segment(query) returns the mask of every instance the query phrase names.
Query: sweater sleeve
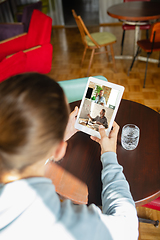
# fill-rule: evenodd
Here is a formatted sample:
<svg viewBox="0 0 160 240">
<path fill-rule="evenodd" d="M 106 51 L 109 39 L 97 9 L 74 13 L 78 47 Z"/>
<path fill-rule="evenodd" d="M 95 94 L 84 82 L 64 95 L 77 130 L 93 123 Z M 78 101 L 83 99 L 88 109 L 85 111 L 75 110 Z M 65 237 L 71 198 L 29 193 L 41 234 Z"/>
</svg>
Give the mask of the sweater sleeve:
<svg viewBox="0 0 160 240">
<path fill-rule="evenodd" d="M 102 174 L 102 185 L 103 183 L 102 192 L 102 212 L 103 210 L 102 218 L 103 222 L 109 227 L 111 232 L 112 232 L 120 238 L 113 237 L 113 239 L 138 239 L 138 221 L 137 214 L 134 201 L 131 195 L 129 185 L 123 173 L 123 167 L 118 164 L 116 153 L 110 152 L 102 154 L 101 159 L 103 167 Z M 115 225 L 115 231 L 113 230 Z M 108 216 L 109 218 L 105 217 Z"/>
<path fill-rule="evenodd" d="M 138 222 L 137 215 L 134 202 L 131 195 L 128 184 L 123 173 L 123 168 L 118 163 L 116 154 L 112 152 L 107 152 L 102 155 L 101 159 L 103 167 L 102 174 L 102 181 L 103 185 L 102 194 L 102 212 L 95 204 L 91 204 L 88 208 L 86 205 L 75 205 L 69 200 L 62 202 L 61 213 L 59 216 L 59 220 L 66 230 L 68 234 L 70 234 L 74 237 L 70 239 L 85 240 L 83 239 L 92 240 L 138 240 Z"/>
</svg>

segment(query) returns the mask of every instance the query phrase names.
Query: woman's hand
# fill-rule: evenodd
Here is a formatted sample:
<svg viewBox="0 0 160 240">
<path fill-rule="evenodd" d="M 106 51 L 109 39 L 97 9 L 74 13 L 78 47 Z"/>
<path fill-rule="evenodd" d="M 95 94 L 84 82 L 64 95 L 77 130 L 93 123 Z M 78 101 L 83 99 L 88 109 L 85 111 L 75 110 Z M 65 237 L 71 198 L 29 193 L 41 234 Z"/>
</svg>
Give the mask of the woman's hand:
<svg viewBox="0 0 160 240">
<path fill-rule="evenodd" d="M 96 137 L 91 136 L 91 139 L 99 143 L 101 147 L 101 152 L 102 154 L 106 152 L 115 152 L 116 154 L 117 142 L 117 137 L 119 129 L 119 127 L 117 123 L 115 121 L 113 124 L 113 130 L 111 130 L 109 136 L 107 137 L 105 130 L 105 129 L 101 124 L 99 127 L 99 132 L 101 136 L 101 139 L 100 139 Z"/>
<path fill-rule="evenodd" d="M 74 135 L 74 134 L 79 130 L 75 129 L 75 123 L 77 115 L 79 110 L 77 106 L 76 106 L 74 110 L 74 111 L 71 112 L 69 118 L 67 126 L 65 132 L 64 137 L 64 141 L 66 141 Z"/>
</svg>

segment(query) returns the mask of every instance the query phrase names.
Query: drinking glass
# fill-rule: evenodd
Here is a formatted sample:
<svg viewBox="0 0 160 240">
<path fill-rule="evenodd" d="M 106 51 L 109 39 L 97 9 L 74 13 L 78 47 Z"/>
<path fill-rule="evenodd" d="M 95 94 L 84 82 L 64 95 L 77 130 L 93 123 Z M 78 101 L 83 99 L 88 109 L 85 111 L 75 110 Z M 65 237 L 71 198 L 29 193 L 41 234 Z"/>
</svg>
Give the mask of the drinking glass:
<svg viewBox="0 0 160 240">
<path fill-rule="evenodd" d="M 124 126 L 123 126 L 122 130 L 121 141 L 122 147 L 127 150 L 134 150 L 137 146 L 139 141 L 140 131 L 140 130 L 136 125 L 132 124 L 128 124 Z"/>
</svg>

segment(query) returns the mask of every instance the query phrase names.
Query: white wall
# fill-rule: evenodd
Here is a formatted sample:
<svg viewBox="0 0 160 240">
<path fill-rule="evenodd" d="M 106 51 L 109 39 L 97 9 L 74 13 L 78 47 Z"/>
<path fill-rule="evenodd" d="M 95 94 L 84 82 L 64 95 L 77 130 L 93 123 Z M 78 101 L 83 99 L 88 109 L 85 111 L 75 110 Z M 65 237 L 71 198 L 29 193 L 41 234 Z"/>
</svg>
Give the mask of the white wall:
<svg viewBox="0 0 160 240">
<path fill-rule="evenodd" d="M 64 25 L 63 9 L 62 6 L 62 0 L 48 0 L 49 6 L 49 10 L 47 14 L 49 16 L 52 18 L 52 25 Z M 16 0 L 17 4 L 24 4 L 31 3 L 39 1 L 40 0 Z"/>
<path fill-rule="evenodd" d="M 52 25 L 64 25 L 64 18 L 63 13 L 62 0 L 48 0 L 49 2 L 49 6 L 50 6 L 48 14 L 52 19 Z M 118 22 L 118 20 L 109 16 L 107 13 L 107 9 L 111 6 L 116 4 L 121 3 L 124 1 L 122 0 L 99 0 L 99 23 L 101 24 L 105 23 L 109 23 Z M 16 0 L 17 3 L 22 4 L 34 2 L 39 1 L 37 0 Z"/>
<path fill-rule="evenodd" d="M 124 1 L 122 0 L 99 0 L 99 23 L 101 24 L 105 23 L 109 23 L 118 22 L 118 20 L 109 16 L 107 13 L 107 9 L 111 6 L 116 4 L 121 3 Z"/>
</svg>

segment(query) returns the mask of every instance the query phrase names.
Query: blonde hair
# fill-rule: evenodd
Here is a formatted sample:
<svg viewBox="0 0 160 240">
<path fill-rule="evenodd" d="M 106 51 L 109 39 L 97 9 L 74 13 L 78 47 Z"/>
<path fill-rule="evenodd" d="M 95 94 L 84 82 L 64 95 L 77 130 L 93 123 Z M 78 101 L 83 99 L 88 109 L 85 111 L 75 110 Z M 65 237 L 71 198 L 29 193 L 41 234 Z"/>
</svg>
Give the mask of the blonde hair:
<svg viewBox="0 0 160 240">
<path fill-rule="evenodd" d="M 36 73 L 28 73 L 26 74 L 21 74 L 10 78 L 0 84 L 0 161 L 1 169 L 9 170 L 14 169 L 20 170 L 46 156 L 47 152 L 57 143 L 63 139 L 65 130 L 68 120 L 69 113 L 64 93 L 60 85 L 50 78 L 44 75 Z"/>
</svg>

